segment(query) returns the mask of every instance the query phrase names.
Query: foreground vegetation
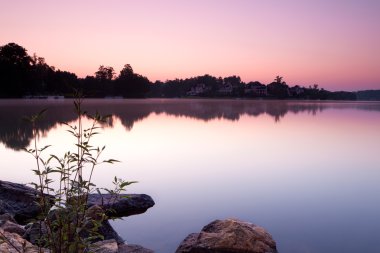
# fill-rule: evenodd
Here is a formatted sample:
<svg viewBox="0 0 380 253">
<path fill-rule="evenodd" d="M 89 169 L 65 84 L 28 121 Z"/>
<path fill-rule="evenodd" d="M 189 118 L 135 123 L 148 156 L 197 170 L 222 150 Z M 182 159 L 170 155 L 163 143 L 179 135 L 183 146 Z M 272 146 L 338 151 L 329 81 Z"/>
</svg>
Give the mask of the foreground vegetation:
<svg viewBox="0 0 380 253">
<path fill-rule="evenodd" d="M 104 221 L 109 218 L 106 213 L 112 213 L 112 210 L 104 210 L 99 206 L 88 207 L 89 194 L 96 192 L 101 195 L 105 192 L 111 196 L 110 200 L 116 200 L 125 187 L 136 182 L 127 182 L 115 177 L 113 182 L 114 189 L 97 188 L 92 179 L 96 167 L 103 163 L 113 163 L 119 161 L 112 159 L 100 160 L 105 147 L 95 147 L 91 145 L 93 137 L 97 134 L 101 124 L 108 119 L 97 113 L 92 116 L 82 109 L 82 99 L 79 94 L 74 102 L 77 120 L 74 125 L 67 124 L 69 133 L 75 138 L 74 151 L 68 151 L 61 156 L 53 154 L 47 156 L 43 154 L 50 146 L 38 147 L 38 141 L 39 133 L 37 124 L 45 112 L 45 110 L 25 119 L 32 125 L 34 140 L 31 147 L 25 149 L 34 159 L 35 167 L 33 171 L 37 177 L 37 183 L 32 183 L 38 195 L 38 202 L 40 213 L 36 220 L 32 220 L 32 226 L 36 226 L 39 232 L 36 242 L 40 250 L 47 249 L 52 253 L 72 253 L 91 252 L 91 244 L 105 238 L 98 231 Z M 84 116 L 93 120 L 90 126 L 86 127 L 83 122 Z M 12 242 L 0 232 L 0 240 L 8 242 L 12 247 Z M 23 252 L 15 247 L 16 252 Z"/>
</svg>

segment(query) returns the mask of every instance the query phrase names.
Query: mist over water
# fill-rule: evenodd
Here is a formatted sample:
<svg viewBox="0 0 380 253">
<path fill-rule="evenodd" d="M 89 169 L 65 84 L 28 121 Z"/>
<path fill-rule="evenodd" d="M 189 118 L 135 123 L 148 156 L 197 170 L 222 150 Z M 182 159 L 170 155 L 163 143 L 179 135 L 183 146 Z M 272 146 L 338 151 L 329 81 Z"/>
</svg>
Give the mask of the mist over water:
<svg viewBox="0 0 380 253">
<path fill-rule="evenodd" d="M 149 100 L 85 100 L 86 111 L 93 112 L 97 110 L 103 114 L 112 114 L 111 120 L 102 127 L 101 134 L 94 139 L 97 145 L 107 145 L 105 156 L 119 159 L 123 163 L 99 168 L 94 179 L 98 187 L 109 186 L 114 175 L 139 182 L 129 188 L 129 192 L 144 193 L 151 195 L 157 204 L 146 213 L 114 222 L 114 226 L 127 242 L 141 244 L 159 253 L 174 252 L 179 243 L 191 232 L 196 232 L 212 220 L 233 217 L 249 221 L 264 227 L 272 234 L 278 245 L 279 253 L 324 252 L 379 252 L 380 198 L 380 155 L 380 103 L 368 102 L 255 101 L 249 100 L 168 100 L 153 99 Z M 61 122 L 75 122 L 71 100 L 56 101 L 36 100 L 0 100 L 0 171 L 2 180 L 24 183 L 33 181 L 33 160 L 20 149 L 28 146 L 33 138 L 31 128 L 22 121 L 22 117 L 48 108 L 46 116 L 39 126 L 41 145 L 52 144 L 51 152 L 61 154 L 71 147 L 74 140 L 65 132 L 66 128 Z"/>
</svg>

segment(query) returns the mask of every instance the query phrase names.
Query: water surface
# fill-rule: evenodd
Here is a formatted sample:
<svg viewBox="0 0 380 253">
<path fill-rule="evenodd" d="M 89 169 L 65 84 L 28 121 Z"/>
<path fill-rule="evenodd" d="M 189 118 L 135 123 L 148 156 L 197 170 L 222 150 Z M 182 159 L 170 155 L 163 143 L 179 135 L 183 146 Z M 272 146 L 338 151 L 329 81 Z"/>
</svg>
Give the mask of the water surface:
<svg viewBox="0 0 380 253">
<path fill-rule="evenodd" d="M 122 164 L 102 166 L 96 171 L 95 180 L 98 186 L 109 186 L 114 175 L 139 182 L 129 188 L 129 192 L 146 193 L 154 198 L 156 205 L 145 214 L 129 217 L 114 223 L 115 228 L 130 243 L 142 244 L 160 253 L 174 252 L 180 241 L 192 232 L 196 232 L 212 220 L 234 217 L 261 225 L 269 231 L 277 242 L 279 251 L 285 253 L 380 252 L 380 218 L 380 166 L 380 104 L 371 102 L 314 102 L 292 101 L 206 100 L 86 100 L 85 105 L 89 112 L 97 110 L 105 114 L 113 114 L 112 120 L 102 128 L 102 134 L 96 137 L 95 142 L 100 145 L 107 144 L 105 156 L 120 159 Z M 24 116 L 48 107 L 48 113 L 39 126 L 41 145 L 52 144 L 51 153 L 62 153 L 71 148 L 74 141 L 60 122 L 73 122 L 75 118 L 71 100 L 56 101 L 38 100 L 0 100 L 0 171 L 2 180 L 25 183 L 33 180 L 33 159 L 21 149 L 28 146 L 33 138 L 31 128 L 20 119 Z"/>
</svg>

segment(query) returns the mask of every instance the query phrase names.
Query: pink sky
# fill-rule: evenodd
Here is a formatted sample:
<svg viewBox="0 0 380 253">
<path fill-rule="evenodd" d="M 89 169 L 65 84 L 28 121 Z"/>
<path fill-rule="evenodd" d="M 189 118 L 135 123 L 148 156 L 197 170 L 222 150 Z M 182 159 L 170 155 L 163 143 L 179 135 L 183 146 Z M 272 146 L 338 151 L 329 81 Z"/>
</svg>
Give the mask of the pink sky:
<svg viewBox="0 0 380 253">
<path fill-rule="evenodd" d="M 93 75 L 100 65 L 113 66 L 118 73 L 125 63 L 131 64 L 135 71 L 148 77 L 151 81 L 190 77 L 207 73 L 217 76 L 239 75 L 245 81 L 271 82 L 276 75 L 281 75 L 290 84 L 311 85 L 315 83 L 328 90 L 341 90 L 380 89 L 380 1 L 376 0 L 193 0 L 81 0 L 33 0 L 0 0 L 0 46 L 14 41 L 27 49 L 30 55 L 34 53 L 45 58 L 48 64 L 60 69 L 73 72 L 80 76 Z"/>
</svg>

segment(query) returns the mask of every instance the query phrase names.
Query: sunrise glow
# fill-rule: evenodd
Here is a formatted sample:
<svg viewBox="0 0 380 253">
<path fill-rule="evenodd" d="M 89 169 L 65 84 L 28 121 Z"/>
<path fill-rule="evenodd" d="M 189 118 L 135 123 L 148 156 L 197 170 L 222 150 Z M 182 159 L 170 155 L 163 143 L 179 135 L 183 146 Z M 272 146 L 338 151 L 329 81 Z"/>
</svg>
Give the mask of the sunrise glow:
<svg viewBox="0 0 380 253">
<path fill-rule="evenodd" d="M 258 81 L 269 84 L 277 74 L 283 76 L 289 84 L 311 85 L 316 83 L 328 90 L 380 89 L 380 35 L 378 31 L 380 22 L 380 1 L 372 0 L 340 0 L 336 1 L 324 0 L 307 1 L 293 0 L 276 1 L 236 0 L 170 0 L 156 1 L 148 0 L 130 1 L 114 0 L 110 1 L 88 0 L 83 1 L 13 0 L 0 0 L 0 45 L 15 42 L 26 48 L 29 54 L 35 53 L 45 58 L 47 63 L 59 69 L 76 73 L 80 77 L 93 75 L 100 65 L 113 66 L 117 72 L 127 63 L 131 64 L 136 72 L 146 76 L 152 81 L 188 77 L 206 74 L 217 76 L 240 75 L 243 81 Z"/>
</svg>

